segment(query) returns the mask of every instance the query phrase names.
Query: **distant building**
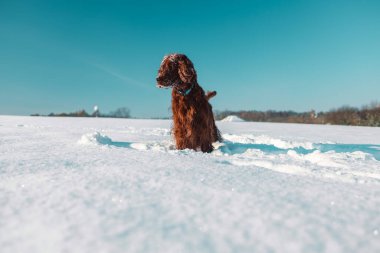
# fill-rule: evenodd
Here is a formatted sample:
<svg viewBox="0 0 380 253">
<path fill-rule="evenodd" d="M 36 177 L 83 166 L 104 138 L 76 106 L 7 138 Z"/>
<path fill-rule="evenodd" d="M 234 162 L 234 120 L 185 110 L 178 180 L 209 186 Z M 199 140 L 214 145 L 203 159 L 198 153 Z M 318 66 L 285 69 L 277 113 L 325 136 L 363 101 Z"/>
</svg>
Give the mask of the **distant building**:
<svg viewBox="0 0 380 253">
<path fill-rule="evenodd" d="M 98 117 L 99 115 L 99 109 L 97 105 L 95 105 L 93 109 L 94 110 L 93 115 L 93 116 Z"/>
</svg>

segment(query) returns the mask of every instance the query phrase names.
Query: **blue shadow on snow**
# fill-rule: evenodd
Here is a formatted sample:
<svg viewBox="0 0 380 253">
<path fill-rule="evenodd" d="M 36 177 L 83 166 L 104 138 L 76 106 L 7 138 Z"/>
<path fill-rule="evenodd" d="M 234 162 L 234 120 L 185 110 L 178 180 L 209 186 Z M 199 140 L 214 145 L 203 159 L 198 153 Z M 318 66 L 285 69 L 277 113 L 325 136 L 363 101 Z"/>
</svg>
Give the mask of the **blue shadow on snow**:
<svg viewBox="0 0 380 253">
<path fill-rule="evenodd" d="M 130 148 L 132 143 L 130 142 L 115 142 L 113 141 L 107 145 L 112 146 L 124 148 Z"/>
<path fill-rule="evenodd" d="M 331 151 L 335 151 L 337 153 L 350 153 L 358 151 L 373 155 L 376 160 L 380 161 L 380 145 L 358 144 L 314 144 L 314 149 L 306 149 L 302 147 L 298 147 L 294 148 L 286 149 L 279 148 L 273 145 L 265 144 L 250 144 L 236 143 L 228 141 L 224 141 L 225 146 L 221 146 L 220 149 L 223 153 L 232 154 L 241 154 L 245 152 L 249 149 L 256 149 L 261 151 L 265 153 L 280 154 L 286 154 L 289 150 L 293 150 L 300 154 L 309 154 L 317 150 L 323 153 Z"/>
</svg>

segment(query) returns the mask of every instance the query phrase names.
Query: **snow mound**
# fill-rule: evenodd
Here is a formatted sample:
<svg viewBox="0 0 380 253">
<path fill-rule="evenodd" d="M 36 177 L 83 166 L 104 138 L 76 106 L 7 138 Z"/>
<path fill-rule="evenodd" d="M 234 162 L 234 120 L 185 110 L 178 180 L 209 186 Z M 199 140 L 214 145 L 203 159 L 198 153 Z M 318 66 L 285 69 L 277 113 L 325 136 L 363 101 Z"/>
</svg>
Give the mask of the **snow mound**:
<svg viewBox="0 0 380 253">
<path fill-rule="evenodd" d="M 246 167 L 259 167 L 278 172 L 302 176 L 307 176 L 317 178 L 327 178 L 335 181 L 355 183 L 380 182 L 380 173 L 378 169 L 380 159 L 380 155 L 378 151 L 378 146 L 372 145 L 335 144 L 327 143 L 298 142 L 289 140 L 283 140 L 267 136 L 239 135 L 225 134 L 223 137 L 225 141 L 216 147 L 213 155 L 224 158 L 220 163 Z"/>
<path fill-rule="evenodd" d="M 222 120 L 220 121 L 225 122 L 244 122 L 244 120 L 239 117 L 234 115 L 229 115 L 231 116 L 228 116 Z"/>
<path fill-rule="evenodd" d="M 131 148 L 138 150 L 146 150 L 161 151 L 166 152 L 172 150 L 176 150 L 175 147 L 174 143 L 171 141 L 163 141 L 159 142 L 155 141 L 157 142 L 138 143 L 137 142 L 130 145 Z"/>
<path fill-rule="evenodd" d="M 95 132 L 93 133 L 89 133 L 82 135 L 82 136 L 78 142 L 78 144 L 85 145 L 110 145 L 113 143 L 111 139 L 108 136 L 100 134 L 99 132 Z"/>
<path fill-rule="evenodd" d="M 255 144 L 272 145 L 277 148 L 282 149 L 303 148 L 307 150 L 310 150 L 314 148 L 312 142 L 305 141 L 305 142 L 296 141 L 290 140 L 283 140 L 278 138 L 274 138 L 269 136 L 263 135 L 255 136 L 257 135 L 247 134 L 242 134 L 238 135 L 232 134 L 224 134 L 223 137 L 224 140 L 234 143 L 249 144 Z"/>
</svg>

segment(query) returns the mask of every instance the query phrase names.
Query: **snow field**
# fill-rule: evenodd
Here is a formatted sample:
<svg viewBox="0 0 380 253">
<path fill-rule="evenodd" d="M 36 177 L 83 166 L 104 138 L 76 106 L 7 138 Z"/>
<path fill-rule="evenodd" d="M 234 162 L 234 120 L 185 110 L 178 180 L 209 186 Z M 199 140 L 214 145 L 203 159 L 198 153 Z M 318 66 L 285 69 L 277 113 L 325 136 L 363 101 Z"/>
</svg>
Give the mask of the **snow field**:
<svg viewBox="0 0 380 253">
<path fill-rule="evenodd" d="M 175 150 L 170 134 L 170 121 L 103 119 L 19 117 L 0 116 L 0 246 L 3 252 L 378 252 L 380 248 L 380 215 L 380 164 L 379 160 L 380 128 L 372 128 L 231 122 L 217 122 L 225 141 L 215 144 L 216 150 L 209 155 L 188 150 Z"/>
</svg>

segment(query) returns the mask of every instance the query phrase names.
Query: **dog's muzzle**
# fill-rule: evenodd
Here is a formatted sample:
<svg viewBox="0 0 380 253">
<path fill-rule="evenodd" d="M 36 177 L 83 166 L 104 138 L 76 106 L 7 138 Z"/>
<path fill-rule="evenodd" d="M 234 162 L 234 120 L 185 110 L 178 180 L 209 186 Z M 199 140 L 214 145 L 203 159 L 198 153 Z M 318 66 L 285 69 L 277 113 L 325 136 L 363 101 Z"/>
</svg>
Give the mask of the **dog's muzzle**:
<svg viewBox="0 0 380 253">
<path fill-rule="evenodd" d="M 157 77 L 156 79 L 157 83 L 156 87 L 160 88 L 164 88 L 166 89 L 171 88 L 174 86 L 172 85 L 164 85 L 158 84 L 161 82 L 165 84 L 167 83 L 165 82 L 163 82 L 163 78 Z"/>
</svg>

